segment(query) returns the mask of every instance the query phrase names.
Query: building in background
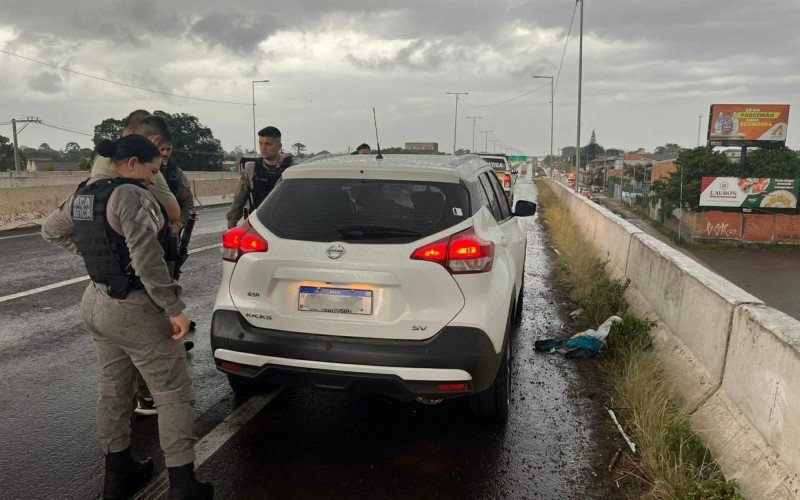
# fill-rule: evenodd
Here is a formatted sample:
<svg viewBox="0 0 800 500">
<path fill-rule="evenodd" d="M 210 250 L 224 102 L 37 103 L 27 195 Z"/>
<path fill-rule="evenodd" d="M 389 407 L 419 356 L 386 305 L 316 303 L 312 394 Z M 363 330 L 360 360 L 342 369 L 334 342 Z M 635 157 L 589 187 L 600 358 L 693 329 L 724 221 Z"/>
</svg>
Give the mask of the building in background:
<svg viewBox="0 0 800 500">
<path fill-rule="evenodd" d="M 74 171 L 78 170 L 78 161 L 54 160 L 47 158 L 32 158 L 27 161 L 26 171 L 32 172 L 61 171 L 61 172 L 68 171 Z"/>
<path fill-rule="evenodd" d="M 404 149 L 410 151 L 417 153 L 424 154 L 438 154 L 438 143 L 434 142 L 406 142 Z"/>
</svg>

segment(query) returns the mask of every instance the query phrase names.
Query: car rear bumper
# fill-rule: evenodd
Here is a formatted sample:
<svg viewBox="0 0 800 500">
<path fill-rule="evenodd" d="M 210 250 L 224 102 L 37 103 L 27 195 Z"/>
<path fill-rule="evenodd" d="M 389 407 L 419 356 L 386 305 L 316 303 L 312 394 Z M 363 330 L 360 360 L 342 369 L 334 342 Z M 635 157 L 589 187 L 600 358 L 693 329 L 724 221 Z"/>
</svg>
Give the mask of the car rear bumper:
<svg viewBox="0 0 800 500">
<path fill-rule="evenodd" d="M 451 397 L 483 391 L 493 383 L 501 358 L 484 332 L 476 328 L 447 326 L 429 339 L 417 341 L 369 339 L 339 337 L 256 328 L 250 325 L 238 311 L 218 310 L 213 313 L 211 329 L 211 345 L 217 367 L 224 372 L 284 385 L 309 385 L 326 389 L 387 394 L 403 399 L 425 396 L 438 398 Z M 454 389 L 447 384 L 463 383 L 465 387 Z"/>
</svg>

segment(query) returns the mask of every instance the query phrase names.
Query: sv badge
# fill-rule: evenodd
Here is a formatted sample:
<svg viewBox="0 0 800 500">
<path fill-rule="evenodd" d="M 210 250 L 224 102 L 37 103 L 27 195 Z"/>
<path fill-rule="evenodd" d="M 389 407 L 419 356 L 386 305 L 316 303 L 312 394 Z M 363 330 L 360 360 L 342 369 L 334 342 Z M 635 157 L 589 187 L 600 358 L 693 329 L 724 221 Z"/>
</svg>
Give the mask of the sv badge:
<svg viewBox="0 0 800 500">
<path fill-rule="evenodd" d="M 427 325 L 423 326 L 419 325 L 421 326 L 412 325 L 412 331 L 424 331 L 427 329 Z"/>
</svg>

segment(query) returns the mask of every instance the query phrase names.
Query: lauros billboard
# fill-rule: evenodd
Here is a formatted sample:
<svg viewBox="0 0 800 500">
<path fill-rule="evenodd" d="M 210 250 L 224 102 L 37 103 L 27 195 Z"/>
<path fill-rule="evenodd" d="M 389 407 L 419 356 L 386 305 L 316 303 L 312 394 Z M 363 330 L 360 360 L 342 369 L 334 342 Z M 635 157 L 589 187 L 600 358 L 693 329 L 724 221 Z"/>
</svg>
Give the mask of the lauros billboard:
<svg viewBox="0 0 800 500">
<path fill-rule="evenodd" d="M 795 209 L 797 205 L 799 179 L 757 178 L 711 177 L 703 177 L 701 185 L 700 206 L 713 207 L 779 209 Z"/>
<path fill-rule="evenodd" d="M 789 105 L 728 104 L 713 104 L 711 108 L 709 117 L 708 140 L 708 146 L 746 146 L 765 147 L 782 144 L 786 139 L 789 111 Z"/>
</svg>

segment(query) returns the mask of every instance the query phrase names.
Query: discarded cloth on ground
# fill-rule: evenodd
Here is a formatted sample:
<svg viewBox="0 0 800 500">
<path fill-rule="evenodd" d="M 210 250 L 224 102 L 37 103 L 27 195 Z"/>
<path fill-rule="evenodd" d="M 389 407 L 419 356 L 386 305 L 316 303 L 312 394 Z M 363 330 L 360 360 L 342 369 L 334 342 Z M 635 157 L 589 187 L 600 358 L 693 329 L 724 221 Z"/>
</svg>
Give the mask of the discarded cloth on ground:
<svg viewBox="0 0 800 500">
<path fill-rule="evenodd" d="M 586 358 L 596 355 L 603 346 L 613 324 L 623 321 L 619 316 L 611 316 L 596 330 L 591 329 L 578 333 L 567 340 L 547 339 L 535 341 L 534 348 L 538 351 L 549 352 L 551 353 L 558 352 L 569 358 Z"/>
</svg>

